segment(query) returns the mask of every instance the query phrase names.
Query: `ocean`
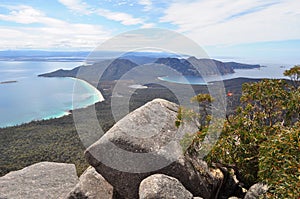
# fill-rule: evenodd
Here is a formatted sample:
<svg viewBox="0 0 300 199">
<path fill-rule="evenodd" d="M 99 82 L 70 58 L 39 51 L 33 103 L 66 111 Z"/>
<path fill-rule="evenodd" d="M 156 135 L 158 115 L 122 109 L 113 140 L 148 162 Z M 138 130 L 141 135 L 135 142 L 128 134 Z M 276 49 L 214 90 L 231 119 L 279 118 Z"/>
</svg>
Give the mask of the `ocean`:
<svg viewBox="0 0 300 199">
<path fill-rule="evenodd" d="M 30 122 L 30 121 L 54 118 L 58 118 L 70 113 L 68 112 L 77 108 L 82 108 L 103 100 L 101 93 L 95 88 L 86 82 L 72 78 L 51 78 L 37 77 L 37 75 L 53 71 L 59 69 L 71 69 L 83 63 L 77 62 L 36 62 L 26 61 L 22 62 L 12 61 L 0 61 L 0 82 L 5 82 L 0 85 L 0 127 L 8 127 Z M 76 84 L 76 101 L 73 101 L 73 89 Z"/>
</svg>

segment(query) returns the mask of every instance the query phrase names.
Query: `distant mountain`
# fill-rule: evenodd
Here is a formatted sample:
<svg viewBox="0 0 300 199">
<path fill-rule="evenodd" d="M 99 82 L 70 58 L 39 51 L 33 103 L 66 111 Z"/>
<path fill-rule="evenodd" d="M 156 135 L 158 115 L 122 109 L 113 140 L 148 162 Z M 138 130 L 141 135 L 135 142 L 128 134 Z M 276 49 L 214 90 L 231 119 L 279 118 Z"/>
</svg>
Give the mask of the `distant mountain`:
<svg viewBox="0 0 300 199">
<path fill-rule="evenodd" d="M 107 51 L 91 51 L 93 52 L 85 51 L 55 51 L 33 50 L 4 50 L 0 52 L 0 60 L 4 60 L 27 61 L 86 61 L 84 60 L 93 61 L 93 57 L 101 58 L 102 60 L 107 59 L 114 59 L 117 57 L 124 59 L 127 59 L 139 64 L 143 64 L 152 60 L 152 61 L 162 57 L 179 57 L 178 55 L 170 53 L 160 52 L 131 52 L 123 53 L 125 52 Z"/>
<path fill-rule="evenodd" d="M 182 56 L 173 53 L 161 52 L 129 52 L 124 54 L 119 58 L 127 59 L 139 65 L 151 63 L 155 63 L 159 58 L 178 58 L 178 59 Z"/>
<path fill-rule="evenodd" d="M 122 56 L 123 59 L 126 59 L 132 61 L 132 62 L 137 64 L 140 65 L 151 63 L 155 63 L 158 58 L 145 56 L 128 55 L 127 55 Z"/>
<path fill-rule="evenodd" d="M 105 80 L 117 80 L 121 78 L 123 74 L 130 70 L 138 65 L 126 59 L 116 59 L 114 60 L 106 60 L 95 63 L 91 65 L 87 65 L 79 66 L 71 70 L 62 70 L 62 69 L 49 73 L 39 75 L 39 76 L 46 77 L 77 77 L 79 70 L 80 72 L 80 78 L 86 80 L 94 82 L 98 82 L 100 80 L 98 79 Z"/>
<path fill-rule="evenodd" d="M 86 56 L 90 53 L 89 52 L 83 51 L 51 51 L 33 50 L 3 50 L 5 51 L 0 51 L 0 57 L 62 57 L 60 56 L 71 57 Z"/>
<path fill-rule="evenodd" d="M 191 57 L 187 59 L 171 58 L 160 58 L 148 57 L 132 55 L 128 55 L 125 57 L 113 60 L 104 60 L 90 65 L 80 66 L 75 68 L 71 70 L 58 70 L 50 73 L 39 75 L 45 77 L 76 77 L 79 70 L 80 70 L 80 78 L 96 82 L 100 80 L 117 80 L 121 78 L 125 73 L 138 66 L 142 64 L 155 64 L 156 66 L 165 65 L 175 70 L 180 74 L 186 76 L 196 76 L 200 77 L 220 74 L 222 75 L 234 73 L 234 69 L 239 69 L 243 68 L 247 69 L 261 67 L 258 65 L 253 65 L 231 62 L 223 63 L 223 62 L 211 59 L 198 59 L 194 57 Z M 100 77 L 101 73 L 103 75 Z"/>
<path fill-rule="evenodd" d="M 167 58 L 160 58 L 154 63 L 164 64 L 171 67 L 179 72 L 183 75 L 188 76 L 207 76 L 219 74 L 223 75 L 228 74 L 234 73 L 234 69 L 249 69 L 258 68 L 261 66 L 259 65 L 255 65 L 245 64 L 233 62 L 225 62 L 225 63 L 217 60 L 211 59 L 198 59 L 194 57 L 191 57 L 187 59 Z M 202 74 L 199 74 L 199 70 L 200 72 Z"/>
<path fill-rule="evenodd" d="M 128 52 L 121 56 L 122 58 L 127 57 L 132 57 L 130 56 L 136 57 L 140 57 L 157 58 L 155 59 L 160 58 L 168 58 L 166 57 L 173 58 L 179 58 L 183 56 L 187 56 L 185 55 L 179 55 L 174 53 L 162 52 L 158 52 L 152 51 L 154 52 L 148 51 L 150 52 L 144 51 L 133 52 L 135 51 L 131 52 Z"/>
<path fill-rule="evenodd" d="M 223 75 L 227 74 L 234 73 L 234 69 L 228 64 L 226 65 L 225 63 L 211 59 L 198 59 L 194 57 L 191 57 L 187 59 L 167 58 L 161 58 L 156 61 L 156 63 L 161 64 L 167 65 L 181 73 L 182 75 L 189 76 L 206 76 L 219 74 Z"/>
<path fill-rule="evenodd" d="M 249 69 L 260 68 L 261 66 L 257 64 L 245 64 L 233 62 L 225 62 L 224 64 L 227 66 L 229 66 L 233 68 L 234 69 Z"/>
<path fill-rule="evenodd" d="M 178 72 L 185 76 L 201 76 L 198 72 L 186 59 L 170 58 L 160 58 L 154 63 L 158 64 L 162 64 L 168 66 L 172 68 Z"/>
<path fill-rule="evenodd" d="M 5 60 L 26 61 L 82 61 L 86 59 L 86 58 L 89 54 L 89 52 L 81 51 L 65 51 L 67 52 L 59 51 L 52 51 L 32 50 L 7 50 L 3 51 L 0 51 L 0 60 Z"/>
</svg>

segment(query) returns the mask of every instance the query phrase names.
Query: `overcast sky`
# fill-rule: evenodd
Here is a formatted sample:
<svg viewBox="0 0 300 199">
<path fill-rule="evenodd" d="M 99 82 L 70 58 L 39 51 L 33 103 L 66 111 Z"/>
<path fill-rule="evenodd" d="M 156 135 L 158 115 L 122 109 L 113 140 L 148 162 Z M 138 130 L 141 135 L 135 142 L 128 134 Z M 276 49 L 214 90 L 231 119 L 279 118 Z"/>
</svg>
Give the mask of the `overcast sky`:
<svg viewBox="0 0 300 199">
<path fill-rule="evenodd" d="M 294 0 L 176 0 L 137 0 L 133 1 L 125 0 L 103 0 L 99 1 L 93 0 L 24 0 L 20 1 L 12 0 L 0 0 L 0 49 L 34 49 L 67 50 L 91 50 L 106 40 L 118 34 L 131 30 L 142 28 L 164 28 L 173 30 L 183 34 L 196 42 L 206 50 L 211 57 L 238 58 L 248 60 L 255 59 L 255 61 L 290 63 L 300 64 L 300 0 Z"/>
</svg>

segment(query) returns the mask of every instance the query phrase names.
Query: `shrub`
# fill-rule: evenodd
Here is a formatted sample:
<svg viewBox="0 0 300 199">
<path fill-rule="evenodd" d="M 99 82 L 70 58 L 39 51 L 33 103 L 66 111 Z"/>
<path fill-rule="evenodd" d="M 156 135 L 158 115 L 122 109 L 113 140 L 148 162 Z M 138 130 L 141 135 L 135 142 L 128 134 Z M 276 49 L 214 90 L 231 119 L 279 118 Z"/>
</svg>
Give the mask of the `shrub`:
<svg viewBox="0 0 300 199">
<path fill-rule="evenodd" d="M 283 80 L 263 80 L 256 83 L 244 84 L 242 90 L 241 103 L 234 114 L 228 116 L 223 128 L 223 131 L 219 139 L 205 159 L 208 163 L 217 162 L 225 164 L 235 165 L 241 173 L 243 183 L 248 187 L 259 181 L 267 183 L 270 187 L 268 196 L 272 198 L 298 198 L 300 191 L 300 167 L 299 154 L 300 150 L 299 133 L 300 92 L 299 85 L 299 65 L 284 73 L 292 78 L 292 85 Z M 204 136 L 206 127 L 201 126 L 202 132 L 195 134 L 193 140 L 188 148 L 188 152 L 197 152 L 199 144 Z M 210 99 L 206 96 L 198 96 L 193 99 Z M 204 117 L 198 117 L 200 125 Z M 203 124 L 208 125 L 208 123 Z"/>
</svg>

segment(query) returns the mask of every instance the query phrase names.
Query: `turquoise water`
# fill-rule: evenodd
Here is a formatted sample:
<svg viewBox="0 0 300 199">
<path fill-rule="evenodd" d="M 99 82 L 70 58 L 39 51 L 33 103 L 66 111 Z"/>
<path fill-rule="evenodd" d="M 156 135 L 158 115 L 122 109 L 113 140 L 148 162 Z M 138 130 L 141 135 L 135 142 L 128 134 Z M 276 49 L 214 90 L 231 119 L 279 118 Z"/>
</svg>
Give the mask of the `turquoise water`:
<svg viewBox="0 0 300 199">
<path fill-rule="evenodd" d="M 69 114 L 69 110 L 85 107 L 103 100 L 101 93 L 95 88 L 89 84 L 83 81 L 70 78 L 49 78 L 37 77 L 38 74 L 52 71 L 60 68 L 67 69 L 73 68 L 81 64 L 77 62 L 0 62 L 0 82 L 7 81 L 17 81 L 16 83 L 0 84 L 0 127 L 12 126 L 37 120 L 56 118 Z M 73 101 L 73 90 L 76 83 L 76 97 Z"/>
</svg>

